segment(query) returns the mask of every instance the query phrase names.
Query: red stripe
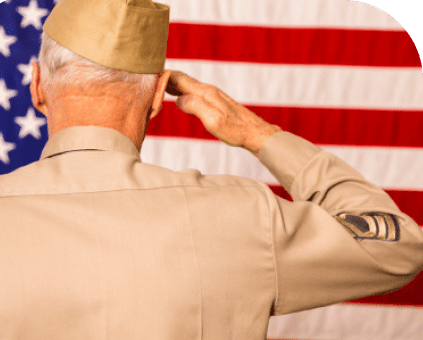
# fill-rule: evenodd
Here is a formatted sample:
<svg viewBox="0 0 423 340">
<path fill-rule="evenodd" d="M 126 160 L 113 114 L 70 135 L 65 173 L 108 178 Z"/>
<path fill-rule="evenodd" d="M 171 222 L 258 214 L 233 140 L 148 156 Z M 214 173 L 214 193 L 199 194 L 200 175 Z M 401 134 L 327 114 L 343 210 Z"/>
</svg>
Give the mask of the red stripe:
<svg viewBox="0 0 423 340">
<path fill-rule="evenodd" d="M 418 225 L 423 226 L 423 191 L 409 191 L 389 190 L 385 190 L 394 201 L 401 211 L 413 218 Z"/>
<path fill-rule="evenodd" d="M 406 31 L 385 31 L 334 29 L 322 28 L 311 29 L 303 28 L 281 28 L 205 25 L 195 24 L 171 23 L 170 27 L 167 57 L 181 59 L 193 59 L 223 61 L 280 64 L 312 64 L 337 65 L 411 67 L 422 67 L 418 52 L 412 40 Z"/>
<path fill-rule="evenodd" d="M 421 125 L 422 111 L 385 111 L 314 108 L 293 108 L 248 106 L 248 108 L 270 123 L 278 125 L 285 130 L 300 136 L 316 144 L 329 145 L 383 146 L 400 147 L 423 147 L 423 135 L 421 131 Z M 188 115 L 180 111 L 173 102 L 164 102 L 162 112 L 151 121 L 147 135 L 196 138 L 201 139 L 216 139 L 205 130 L 200 120 L 192 115 Z"/>
</svg>

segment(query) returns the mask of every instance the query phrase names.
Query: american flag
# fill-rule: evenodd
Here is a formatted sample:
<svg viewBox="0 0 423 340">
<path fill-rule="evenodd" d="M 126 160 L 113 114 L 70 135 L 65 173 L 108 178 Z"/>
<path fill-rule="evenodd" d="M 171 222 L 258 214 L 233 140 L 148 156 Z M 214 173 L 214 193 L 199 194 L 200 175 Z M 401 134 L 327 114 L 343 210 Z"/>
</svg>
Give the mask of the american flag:
<svg viewBox="0 0 423 340">
<path fill-rule="evenodd" d="M 397 21 L 384 12 L 364 3 L 342 0 L 161 0 L 171 6 L 171 16 L 167 68 L 181 70 L 202 81 L 214 84 L 269 122 L 309 140 L 346 161 L 368 179 L 388 192 L 402 210 L 423 226 L 423 133 L 423 79 L 419 55 L 409 35 Z M 33 108 L 30 97 L 31 63 L 38 54 L 42 25 L 55 2 L 51 0 L 8 0 L 0 5 L 0 175 L 38 160 L 48 137 L 45 117 Z M 346 339 L 377 340 L 402 339 L 421 340 L 423 331 L 423 276 L 421 273 L 413 282 L 399 291 L 299 313 L 270 318 L 268 339 Z M 195 168 L 206 174 L 230 174 L 252 178 L 267 183 L 275 193 L 285 198 L 291 199 L 272 175 L 247 151 L 226 146 L 207 132 L 196 117 L 179 112 L 172 97 L 166 97 L 162 112 L 151 121 L 141 154 L 143 162 L 158 165 L 177 171 L 187 168 Z"/>
</svg>

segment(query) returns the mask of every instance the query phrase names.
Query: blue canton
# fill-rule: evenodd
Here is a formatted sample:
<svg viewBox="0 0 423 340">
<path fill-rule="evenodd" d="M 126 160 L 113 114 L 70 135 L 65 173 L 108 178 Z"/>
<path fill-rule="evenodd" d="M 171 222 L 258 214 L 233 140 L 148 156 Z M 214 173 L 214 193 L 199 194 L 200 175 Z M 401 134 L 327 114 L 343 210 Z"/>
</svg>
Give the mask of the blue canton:
<svg viewBox="0 0 423 340">
<path fill-rule="evenodd" d="M 30 92 L 30 88 L 32 69 L 31 63 L 37 60 L 43 23 L 58 0 L 0 0 L 0 175 L 10 173 L 16 169 L 38 160 L 48 139 L 47 122 L 46 118 L 33 107 Z"/>
</svg>

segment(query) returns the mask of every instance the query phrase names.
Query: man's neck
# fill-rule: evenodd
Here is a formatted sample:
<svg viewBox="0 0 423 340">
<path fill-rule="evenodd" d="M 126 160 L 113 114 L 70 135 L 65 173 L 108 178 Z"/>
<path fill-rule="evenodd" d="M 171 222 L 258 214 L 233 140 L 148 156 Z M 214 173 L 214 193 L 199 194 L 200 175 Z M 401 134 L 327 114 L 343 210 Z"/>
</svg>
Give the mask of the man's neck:
<svg viewBox="0 0 423 340">
<path fill-rule="evenodd" d="M 120 132 L 131 140 L 140 152 L 142 143 L 144 139 L 147 126 L 146 118 L 148 112 L 143 112 L 142 108 L 133 106 L 129 103 L 117 98 L 110 96 L 73 96 L 69 96 L 58 98 L 51 107 L 52 112 L 48 114 L 48 129 L 50 137 L 59 131 L 66 128 L 74 126 L 96 126 L 112 128 Z"/>
</svg>

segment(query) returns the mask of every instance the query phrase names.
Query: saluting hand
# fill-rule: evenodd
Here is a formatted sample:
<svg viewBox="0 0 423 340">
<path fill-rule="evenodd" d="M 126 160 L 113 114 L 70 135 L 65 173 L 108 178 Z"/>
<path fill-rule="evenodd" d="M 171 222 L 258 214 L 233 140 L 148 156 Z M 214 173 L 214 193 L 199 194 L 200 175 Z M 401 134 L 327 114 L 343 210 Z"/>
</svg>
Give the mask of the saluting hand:
<svg viewBox="0 0 423 340">
<path fill-rule="evenodd" d="M 202 83 L 184 73 L 177 71 L 172 71 L 167 87 L 166 91 L 170 94 L 178 97 L 176 104 L 178 108 L 186 113 L 194 115 L 200 119 L 206 130 L 220 140 L 231 146 L 240 147 L 245 148 L 257 156 L 261 147 L 268 137 L 277 132 L 283 131 L 279 126 L 270 124 L 258 116 L 254 113 L 238 103 L 216 87 L 208 84 Z"/>
</svg>

